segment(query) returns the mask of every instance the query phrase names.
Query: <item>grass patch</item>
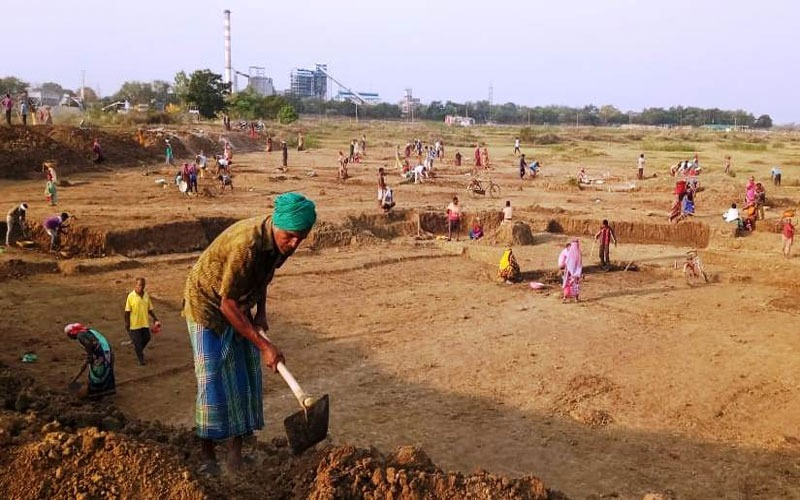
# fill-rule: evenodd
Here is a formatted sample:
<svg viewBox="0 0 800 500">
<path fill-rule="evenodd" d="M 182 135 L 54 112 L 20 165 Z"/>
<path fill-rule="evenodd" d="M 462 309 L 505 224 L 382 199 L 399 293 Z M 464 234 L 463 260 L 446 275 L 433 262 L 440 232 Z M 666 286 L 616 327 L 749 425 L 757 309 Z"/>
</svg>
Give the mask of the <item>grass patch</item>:
<svg viewBox="0 0 800 500">
<path fill-rule="evenodd" d="M 563 142 L 563 138 L 557 134 L 549 131 L 538 131 L 530 127 L 525 127 L 520 130 L 519 135 L 522 142 L 533 146 L 557 144 Z"/>
<path fill-rule="evenodd" d="M 749 151 L 762 152 L 767 150 L 767 144 L 761 143 L 744 142 L 738 141 L 734 141 L 724 145 L 725 149 L 736 151 Z"/>
<path fill-rule="evenodd" d="M 645 141 L 642 145 L 642 149 L 648 151 L 677 152 L 687 152 L 692 153 L 698 150 L 695 144 L 684 142 L 651 141 Z"/>
<path fill-rule="evenodd" d="M 577 146 L 570 144 L 560 144 L 550 148 L 550 152 L 555 156 L 557 156 L 562 160 L 570 161 L 584 159 L 582 158 L 608 156 L 607 152 L 584 146 Z"/>
</svg>

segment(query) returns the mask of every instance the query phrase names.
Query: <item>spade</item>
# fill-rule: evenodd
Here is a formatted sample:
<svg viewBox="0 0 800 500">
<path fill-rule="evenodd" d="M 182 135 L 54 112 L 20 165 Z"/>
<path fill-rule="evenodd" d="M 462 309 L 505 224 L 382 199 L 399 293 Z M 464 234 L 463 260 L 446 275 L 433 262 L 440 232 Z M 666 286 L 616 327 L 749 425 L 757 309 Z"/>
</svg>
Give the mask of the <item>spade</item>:
<svg viewBox="0 0 800 500">
<path fill-rule="evenodd" d="M 284 426 L 288 442 L 294 454 L 299 455 L 309 448 L 322 441 L 327 437 L 329 417 L 329 396 L 326 394 L 318 398 L 312 396 L 303 390 L 283 362 L 278 362 L 277 370 L 289 386 L 301 406 L 301 410 L 284 419 Z M 259 335 L 268 340 L 264 331 L 259 329 Z"/>
</svg>

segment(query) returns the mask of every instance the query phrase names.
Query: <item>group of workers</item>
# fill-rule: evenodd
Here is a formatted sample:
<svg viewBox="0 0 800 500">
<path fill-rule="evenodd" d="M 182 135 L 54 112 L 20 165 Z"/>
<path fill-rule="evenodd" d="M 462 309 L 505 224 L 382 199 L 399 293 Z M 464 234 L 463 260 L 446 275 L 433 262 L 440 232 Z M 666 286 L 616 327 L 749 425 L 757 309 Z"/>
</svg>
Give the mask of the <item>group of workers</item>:
<svg viewBox="0 0 800 500">
<path fill-rule="evenodd" d="M 17 241 L 16 235 L 18 234 L 25 238 L 29 238 L 30 234 L 27 222 L 29 207 L 27 203 L 23 202 L 13 207 L 7 212 L 6 221 L 6 228 L 5 243 L 6 247 L 11 247 L 13 243 Z M 41 226 L 50 238 L 50 244 L 49 248 L 50 252 L 55 252 L 61 249 L 60 240 L 61 235 L 66 234 L 68 230 L 68 222 L 71 216 L 66 212 L 49 216 L 44 219 Z"/>
<path fill-rule="evenodd" d="M 88 398 L 98 398 L 116 393 L 114 366 L 115 360 L 111 344 L 98 329 L 77 322 L 65 325 L 64 332 L 68 338 L 79 342 L 86 356 L 80 370 L 70 382 L 70 386 L 81 385 L 77 381 L 88 368 L 87 384 L 75 391 Z M 124 309 L 124 320 L 125 328 L 140 366 L 145 366 L 144 350 L 151 340 L 151 333 L 156 334 L 161 330 L 161 323 L 156 314 L 149 294 L 145 291 L 146 281 L 143 277 L 135 278 L 134 290 L 128 294 Z M 149 323 L 152 317 L 154 323 Z"/>
<path fill-rule="evenodd" d="M 193 352 L 197 385 L 195 420 L 203 461 L 201 471 L 212 475 L 220 472 L 214 444 L 228 441 L 228 465 L 233 471 L 242 466 L 242 439 L 264 426 L 261 362 L 274 372 L 279 362 L 285 361 L 284 353 L 263 334 L 269 328 L 266 308 L 267 288 L 276 272 L 307 238 L 317 219 L 315 203 L 299 193 L 289 192 L 276 197 L 272 213 L 241 220 L 223 231 L 201 254 L 189 273 L 185 284 L 182 314 L 185 318 Z M 80 323 L 69 323 L 63 330 L 69 338 L 78 341 L 87 355 L 75 382 L 88 367 L 87 395 L 100 396 L 115 392 L 114 359 L 110 343 L 98 330 Z M 126 299 L 124 323 L 139 364 L 145 365 L 144 353 L 153 333 L 161 326 L 145 287 L 145 278 L 137 278 L 134 289 Z M 562 301 L 579 300 L 583 268 L 580 240 L 575 238 L 566 243 L 558 256 L 557 265 L 562 275 Z M 617 245 L 616 235 L 608 220 L 604 220 L 594 239 L 598 244 L 600 264 L 605 267 L 611 266 L 610 245 Z M 515 283 L 522 279 L 521 268 L 511 248 L 505 248 L 500 260 L 497 276 L 506 283 Z M 25 234 L 28 205 L 22 202 L 7 214 L 6 245 L 10 245 L 12 232 L 18 229 Z M 462 212 L 458 197 L 453 197 L 446 210 L 448 238 L 458 241 Z M 393 193 L 385 180 L 386 171 L 383 167 L 378 170 L 378 206 L 387 213 L 395 205 Z M 58 235 L 66 231 L 69 213 L 48 217 L 43 226 L 51 237 L 51 250 L 57 247 Z M 677 201 L 683 204 L 688 197 L 692 203 L 696 185 L 686 180 L 676 192 Z M 759 197 L 758 185 L 752 177 L 744 197 L 757 206 Z M 480 220 L 475 217 L 470 233 L 470 239 L 479 239 L 484 235 Z M 195 163 L 195 179 L 205 171 L 207 161 L 201 151 Z M 477 146 L 474 154 L 476 166 L 488 165 L 488 152 L 484 155 Z M 502 209 L 504 223 L 513 221 L 513 210 L 509 200 Z M 522 178 L 525 155 L 520 152 L 517 138 L 514 153 L 519 154 Z M 433 148 L 436 159 L 444 147 L 439 144 Z M 354 141 L 348 163 L 357 151 Z M 167 162 L 171 163 L 171 148 L 168 144 Z M 641 177 L 644 164 L 643 154 L 639 163 Z M 692 171 L 699 172 L 696 155 Z M 365 150 L 365 137 L 358 149 Z M 406 148 L 406 159 L 409 155 L 410 144 Z"/>
</svg>

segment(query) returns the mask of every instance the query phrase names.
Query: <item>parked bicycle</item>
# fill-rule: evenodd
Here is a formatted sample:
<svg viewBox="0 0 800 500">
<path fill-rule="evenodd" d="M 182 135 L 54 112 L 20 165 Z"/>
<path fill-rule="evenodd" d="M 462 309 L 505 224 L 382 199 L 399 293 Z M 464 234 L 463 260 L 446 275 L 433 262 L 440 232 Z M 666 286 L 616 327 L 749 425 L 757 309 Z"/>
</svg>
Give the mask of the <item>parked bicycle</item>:
<svg viewBox="0 0 800 500">
<path fill-rule="evenodd" d="M 488 193 L 491 198 L 499 197 L 501 192 L 499 185 L 493 182 L 491 178 L 486 181 L 484 181 L 476 177 L 471 179 L 466 188 L 474 197 L 486 195 Z"/>
<path fill-rule="evenodd" d="M 696 250 L 691 250 L 686 253 L 687 256 L 683 266 L 683 273 L 687 283 L 692 284 L 701 280 L 702 279 L 706 284 L 709 280 L 708 276 L 703 267 L 702 261 Z"/>
</svg>

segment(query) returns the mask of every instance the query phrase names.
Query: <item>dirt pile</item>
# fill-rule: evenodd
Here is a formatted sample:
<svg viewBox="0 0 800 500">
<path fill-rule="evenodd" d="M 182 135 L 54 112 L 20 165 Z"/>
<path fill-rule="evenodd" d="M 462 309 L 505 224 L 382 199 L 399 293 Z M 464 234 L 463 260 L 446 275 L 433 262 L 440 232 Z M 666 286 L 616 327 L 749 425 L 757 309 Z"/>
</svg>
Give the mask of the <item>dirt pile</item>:
<svg viewBox="0 0 800 500">
<path fill-rule="evenodd" d="M 389 498 L 404 499 L 437 498 L 506 499 L 537 499 L 560 498 L 557 494 L 548 492 L 541 481 L 533 477 L 509 479 L 482 472 L 467 476 L 453 473 L 442 473 L 423 452 L 415 447 L 401 447 L 385 457 L 375 450 L 360 450 L 350 446 L 344 446 L 331 450 L 323 459 L 317 469 L 315 479 L 309 491 L 308 498 L 316 500 L 339 498 Z"/>
<path fill-rule="evenodd" d="M 540 480 L 532 476 L 512 479 L 481 472 L 470 475 L 442 472 L 420 449 L 402 446 L 387 456 L 374 449 L 359 449 L 349 445 L 323 447 L 299 457 L 292 456 L 285 440 L 278 439 L 268 443 L 248 443 L 251 461 L 239 475 L 227 474 L 213 478 L 197 473 L 199 444 L 191 430 L 172 428 L 159 423 L 130 420 L 109 402 L 81 402 L 68 395 L 47 392 L 14 374 L 9 368 L 0 366 L 0 490 L 12 498 L 177 498 L 184 499 L 217 498 L 309 498 L 313 499 L 368 498 L 418 499 L 427 498 L 524 499 L 564 498 L 560 493 L 548 491 Z"/>
<path fill-rule="evenodd" d="M 199 130 L 169 130 L 162 127 L 130 129 L 82 129 L 77 127 L 41 125 L 27 127 L 17 126 L 0 128 L 0 178 L 19 179 L 41 177 L 41 166 L 44 161 L 54 161 L 60 175 L 68 175 L 77 171 L 100 168 L 92 162 L 92 147 L 94 139 L 98 139 L 106 158 L 105 166 L 138 166 L 164 159 L 166 140 L 170 139 L 176 160 L 190 159 L 202 149 L 207 154 L 221 153 L 222 145 L 218 136 Z M 238 136 L 233 146 L 243 152 L 257 150 L 260 146 L 258 140 Z"/>
<path fill-rule="evenodd" d="M 81 151 L 60 143 L 48 134 L 54 128 L 49 126 L 35 127 L 28 127 L 15 126 L 0 128 L 0 178 L 31 178 L 41 174 L 42 163 L 46 160 L 56 160 L 59 165 L 84 166 L 89 165 L 89 156 L 91 148 Z"/>
<path fill-rule="evenodd" d="M 31 432 L 34 425 L 22 428 L 31 435 L 20 444 L 8 447 L 3 454 L 3 469 L 8 472 L 0 475 L 0 488 L 11 498 L 168 498 L 199 499 L 204 497 L 201 488 L 175 454 L 160 445 L 140 442 L 118 433 L 101 431 L 94 427 L 78 429 L 74 432 L 64 431 L 56 421 L 41 426 L 38 435 Z M 12 419 L 7 412 L 0 417 L 0 421 Z M 33 424 L 36 420 L 26 419 Z"/>
<path fill-rule="evenodd" d="M 530 227 L 526 222 L 517 221 L 512 223 L 505 223 L 500 225 L 497 229 L 490 237 L 490 241 L 494 244 L 506 246 L 531 245 L 535 243 L 533 235 Z"/>
</svg>

